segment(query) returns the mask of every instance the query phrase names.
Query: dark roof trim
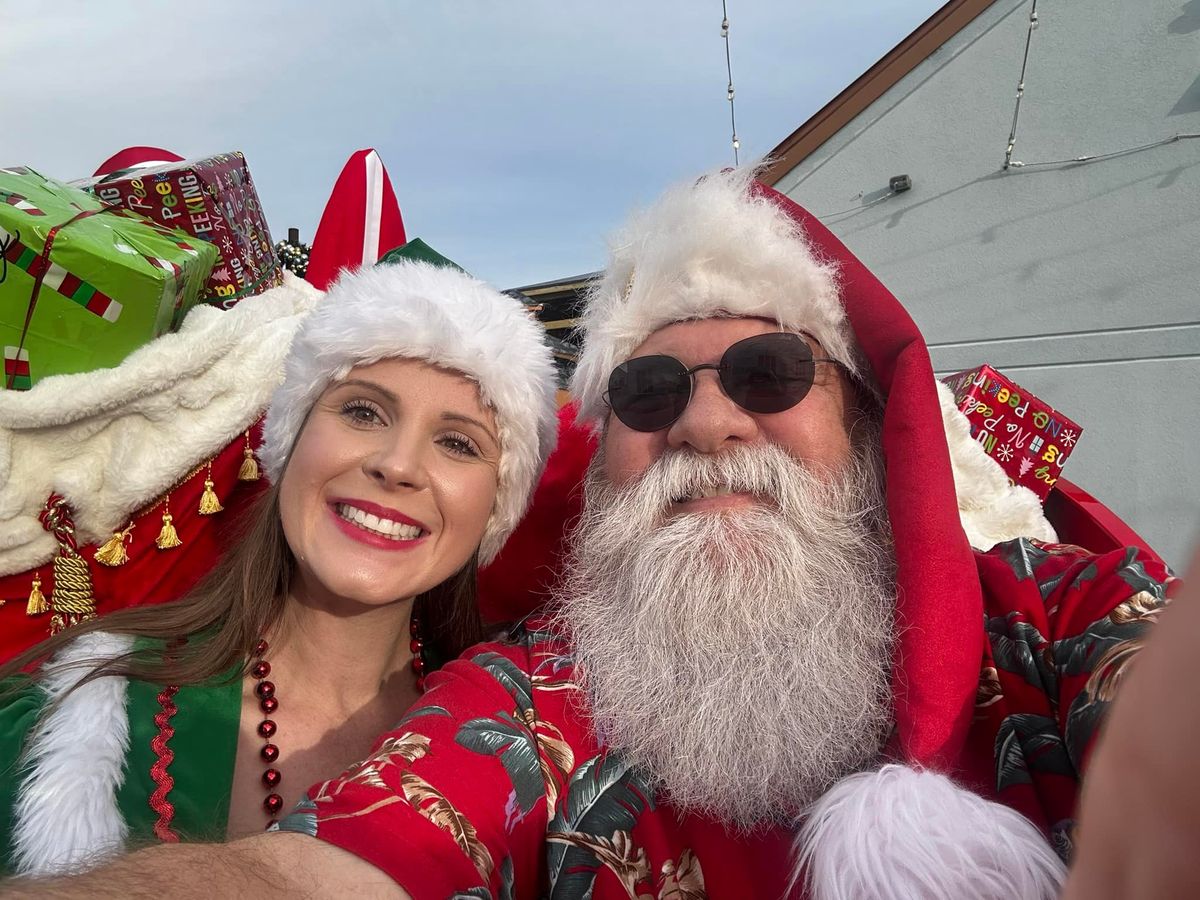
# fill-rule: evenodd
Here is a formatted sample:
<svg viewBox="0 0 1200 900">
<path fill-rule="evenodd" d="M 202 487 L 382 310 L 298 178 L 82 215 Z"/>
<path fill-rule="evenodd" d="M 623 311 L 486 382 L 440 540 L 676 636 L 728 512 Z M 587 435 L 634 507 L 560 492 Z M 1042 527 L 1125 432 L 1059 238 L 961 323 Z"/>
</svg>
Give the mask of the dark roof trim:
<svg viewBox="0 0 1200 900">
<path fill-rule="evenodd" d="M 600 271 L 586 274 L 568 277 L 552 281 L 542 282 L 513 289 L 529 297 L 536 297 L 546 294 L 582 290 L 599 277 Z"/>
<path fill-rule="evenodd" d="M 763 170 L 759 180 L 772 186 L 788 172 L 800 163 L 992 4 L 995 0 L 950 0 L 892 50 L 790 135 L 770 152 L 771 164 Z"/>
</svg>

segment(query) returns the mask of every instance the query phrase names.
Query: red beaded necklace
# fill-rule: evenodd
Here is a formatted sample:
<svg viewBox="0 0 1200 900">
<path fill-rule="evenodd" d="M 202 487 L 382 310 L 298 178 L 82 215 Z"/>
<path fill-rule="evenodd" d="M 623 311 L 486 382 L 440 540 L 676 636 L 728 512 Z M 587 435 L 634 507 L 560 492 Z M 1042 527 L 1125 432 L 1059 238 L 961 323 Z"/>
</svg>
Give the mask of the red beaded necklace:
<svg viewBox="0 0 1200 900">
<path fill-rule="evenodd" d="M 277 816 L 283 806 L 283 798 L 275 791 L 281 781 L 281 771 L 273 765 L 279 757 L 279 747 L 272 741 L 277 731 L 277 723 L 270 717 L 278 708 L 279 702 L 275 695 L 275 684 L 267 678 L 271 671 L 270 663 L 264 658 L 270 646 L 265 639 L 260 639 L 254 649 L 255 662 L 249 673 L 256 681 L 254 691 L 265 717 L 258 725 L 257 732 L 266 742 L 260 750 L 259 756 L 267 766 L 262 775 L 262 782 L 268 793 L 262 805 L 269 818 L 267 829 L 278 822 Z M 412 616 L 410 622 L 410 648 L 412 652 L 411 666 L 415 674 L 418 691 L 424 692 L 425 678 L 425 663 L 423 657 L 423 645 L 416 616 Z"/>
</svg>

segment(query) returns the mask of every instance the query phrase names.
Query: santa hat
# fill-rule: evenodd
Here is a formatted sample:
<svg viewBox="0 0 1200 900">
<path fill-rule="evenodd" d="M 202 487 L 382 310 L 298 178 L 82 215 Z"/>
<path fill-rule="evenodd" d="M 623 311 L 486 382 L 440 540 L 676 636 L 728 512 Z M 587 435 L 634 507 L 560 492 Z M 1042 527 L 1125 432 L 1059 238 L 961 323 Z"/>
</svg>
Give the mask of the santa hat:
<svg viewBox="0 0 1200 900">
<path fill-rule="evenodd" d="M 573 385 L 583 419 L 598 426 L 607 416 L 603 395 L 609 373 L 655 330 L 671 322 L 720 316 L 754 316 L 777 320 L 784 329 L 807 331 L 885 402 L 882 433 L 889 515 L 894 536 L 897 573 L 895 662 L 892 681 L 895 734 L 889 754 L 914 770 L 854 776 L 837 785 L 811 815 L 798 847 L 818 897 L 1043 896 L 1019 891 L 1024 882 L 1014 874 L 1010 894 L 964 890 L 978 874 L 972 855 L 988 842 L 1050 852 L 1045 840 L 1029 821 L 954 786 L 948 779 L 922 780 L 918 773 L 951 771 L 963 748 L 973 709 L 983 650 L 983 602 L 976 566 L 960 516 L 952 465 L 939 394 L 925 342 L 909 315 L 877 278 L 820 222 L 787 197 L 753 181 L 752 169 L 722 171 L 672 190 L 616 236 L 607 271 L 592 292 L 582 321 L 585 337 Z M 904 810 L 926 807 L 919 800 L 935 786 L 962 800 L 951 804 L 943 792 L 944 813 L 915 822 Z M 911 878 L 897 875 L 908 865 Z"/>
<path fill-rule="evenodd" d="M 591 288 L 580 324 L 586 338 L 573 379 L 572 394 L 580 403 L 580 417 L 599 425 L 608 414 L 603 398 L 610 372 L 653 332 L 668 323 L 720 315 L 776 319 L 785 330 L 803 330 L 817 339 L 827 353 L 857 375 L 861 370 L 839 294 L 835 262 L 818 256 L 803 238 L 802 223 L 764 195 L 750 192 L 753 168 L 722 171 L 668 191 L 655 205 L 635 216 L 611 241 L 611 256 L 603 277 Z"/>
<path fill-rule="evenodd" d="M 556 437 L 555 368 L 541 328 L 518 301 L 491 288 L 415 240 L 399 251 L 393 251 L 377 266 L 344 273 L 303 324 L 287 358 L 283 383 L 276 390 L 268 407 L 260 456 L 269 479 L 278 482 L 308 413 L 323 391 L 353 368 L 396 357 L 417 359 L 460 372 L 478 383 L 482 400 L 495 411 L 501 454 L 497 496 L 480 549 L 480 563 L 490 562 L 521 518 Z"/>
<path fill-rule="evenodd" d="M 93 177 L 109 176 L 120 172 L 169 164 L 175 162 L 182 162 L 184 158 L 173 152 L 165 149 L 147 146 L 136 146 L 126 148 L 112 155 L 99 166 L 94 173 Z"/>
</svg>

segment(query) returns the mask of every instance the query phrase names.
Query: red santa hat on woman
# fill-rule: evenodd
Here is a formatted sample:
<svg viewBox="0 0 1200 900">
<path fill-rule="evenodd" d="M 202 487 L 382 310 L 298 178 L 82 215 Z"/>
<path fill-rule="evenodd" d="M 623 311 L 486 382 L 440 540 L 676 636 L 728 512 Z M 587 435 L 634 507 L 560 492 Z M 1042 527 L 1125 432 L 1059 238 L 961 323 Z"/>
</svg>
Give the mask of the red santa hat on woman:
<svg viewBox="0 0 1200 900">
<path fill-rule="evenodd" d="M 593 291 L 582 324 L 586 337 L 573 384 L 582 419 L 600 428 L 608 413 L 602 397 L 609 373 L 654 331 L 671 322 L 720 316 L 752 316 L 776 320 L 783 329 L 807 331 L 884 404 L 882 440 L 897 568 L 896 636 L 892 689 L 896 733 L 889 754 L 903 764 L 845 778 L 814 804 L 798 836 L 798 873 L 803 867 L 816 897 L 1052 897 L 1063 871 L 1038 829 L 1017 813 L 960 789 L 947 776 L 962 752 L 972 713 L 983 651 L 983 598 L 967 530 L 978 547 L 1015 534 L 1052 538 L 1033 493 L 996 482 L 1003 474 L 970 439 L 951 404 L 946 411 L 922 335 L 898 301 L 818 220 L 788 198 L 752 180 L 751 169 L 720 172 L 672 190 L 615 237 L 607 272 Z M 958 495 L 985 494 L 964 504 Z"/>
</svg>

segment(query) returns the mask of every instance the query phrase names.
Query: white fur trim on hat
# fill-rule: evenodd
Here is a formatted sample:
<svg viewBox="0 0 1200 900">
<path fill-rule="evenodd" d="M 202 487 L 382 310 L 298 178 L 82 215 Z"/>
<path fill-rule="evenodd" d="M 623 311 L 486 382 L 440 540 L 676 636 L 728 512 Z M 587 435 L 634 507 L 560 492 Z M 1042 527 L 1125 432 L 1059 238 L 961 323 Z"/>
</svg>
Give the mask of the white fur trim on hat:
<svg viewBox="0 0 1200 900">
<path fill-rule="evenodd" d="M 482 400 L 495 411 L 501 449 L 497 497 L 480 549 L 480 563 L 490 562 L 523 516 L 534 487 L 556 439 L 555 371 L 543 330 L 518 301 L 457 270 L 412 261 L 345 272 L 299 329 L 285 365 L 285 375 L 268 408 L 260 457 L 270 480 L 278 482 L 309 411 L 326 388 L 354 368 L 392 358 L 412 358 L 460 372 L 478 383 Z"/>
<path fill-rule="evenodd" d="M 610 372 L 621 363 L 655 330 L 673 322 L 725 315 L 774 319 L 786 330 L 805 331 L 817 339 L 829 355 L 859 372 L 853 340 L 841 302 L 835 263 L 816 258 L 796 222 L 768 199 L 750 195 L 753 166 L 710 174 L 696 182 L 671 189 L 651 207 L 636 215 L 611 242 L 609 263 L 601 279 L 591 289 L 581 324 L 585 337 L 571 388 L 580 405 L 580 419 L 600 426 L 606 415 L 603 398 Z"/>
<path fill-rule="evenodd" d="M 797 854 L 793 883 L 804 877 L 814 900 L 964 900 L 1052 900 L 1057 897 L 1067 869 L 1038 829 L 1018 812 L 960 788 L 943 775 L 893 764 L 842 779 L 817 801 L 804 822 L 796 843 Z"/>
</svg>

